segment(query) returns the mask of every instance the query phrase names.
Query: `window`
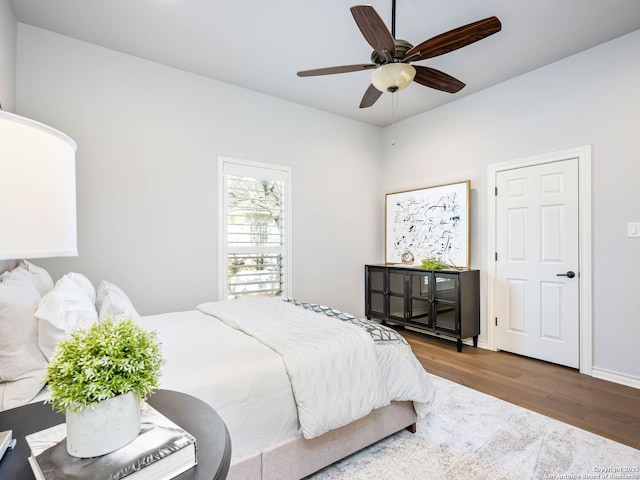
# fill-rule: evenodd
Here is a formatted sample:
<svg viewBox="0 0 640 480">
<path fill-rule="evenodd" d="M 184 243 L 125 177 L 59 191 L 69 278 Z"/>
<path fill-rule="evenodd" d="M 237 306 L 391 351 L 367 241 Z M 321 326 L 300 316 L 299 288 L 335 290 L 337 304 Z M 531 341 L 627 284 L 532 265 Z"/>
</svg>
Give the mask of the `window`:
<svg viewBox="0 0 640 480">
<path fill-rule="evenodd" d="M 220 257 L 219 300 L 249 295 L 289 296 L 290 270 L 290 241 L 289 237 L 290 207 L 290 168 L 283 166 L 244 161 L 225 157 L 219 157 L 220 231 L 219 247 Z"/>
</svg>

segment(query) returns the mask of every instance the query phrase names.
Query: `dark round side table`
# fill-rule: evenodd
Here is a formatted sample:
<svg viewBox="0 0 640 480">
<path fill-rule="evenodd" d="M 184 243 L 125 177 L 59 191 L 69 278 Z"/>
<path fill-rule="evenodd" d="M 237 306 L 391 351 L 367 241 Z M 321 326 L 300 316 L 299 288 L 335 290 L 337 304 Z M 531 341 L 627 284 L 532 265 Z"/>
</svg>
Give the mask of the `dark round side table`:
<svg viewBox="0 0 640 480">
<path fill-rule="evenodd" d="M 231 441 L 225 424 L 212 407 L 201 400 L 184 393 L 167 390 L 159 390 L 149 398 L 148 403 L 191 434 L 196 438 L 198 463 L 195 467 L 176 477 L 177 480 L 223 480 L 227 477 L 231 456 Z M 0 431 L 12 430 L 17 443 L 15 450 L 8 450 L 0 462 L 0 480 L 34 480 L 34 476 L 27 459 L 30 454 L 30 450 L 24 438 L 27 435 L 64 422 L 64 415 L 53 411 L 50 404 L 35 403 L 0 412 Z"/>
</svg>

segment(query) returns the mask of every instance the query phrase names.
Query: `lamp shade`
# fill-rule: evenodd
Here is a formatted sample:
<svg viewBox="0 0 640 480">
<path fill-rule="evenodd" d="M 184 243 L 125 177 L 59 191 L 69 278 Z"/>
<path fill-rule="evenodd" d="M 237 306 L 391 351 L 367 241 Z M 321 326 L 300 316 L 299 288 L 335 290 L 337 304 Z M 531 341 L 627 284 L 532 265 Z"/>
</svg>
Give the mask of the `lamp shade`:
<svg viewBox="0 0 640 480">
<path fill-rule="evenodd" d="M 68 256 L 77 256 L 75 165 L 76 143 L 64 134 L 43 124 L 8 112 L 0 111 L 0 260 Z"/>
<path fill-rule="evenodd" d="M 382 92 L 394 92 L 406 88 L 414 79 L 416 72 L 415 68 L 407 63 L 391 63 L 383 65 L 375 69 L 371 74 L 371 81 L 375 88 Z"/>
</svg>

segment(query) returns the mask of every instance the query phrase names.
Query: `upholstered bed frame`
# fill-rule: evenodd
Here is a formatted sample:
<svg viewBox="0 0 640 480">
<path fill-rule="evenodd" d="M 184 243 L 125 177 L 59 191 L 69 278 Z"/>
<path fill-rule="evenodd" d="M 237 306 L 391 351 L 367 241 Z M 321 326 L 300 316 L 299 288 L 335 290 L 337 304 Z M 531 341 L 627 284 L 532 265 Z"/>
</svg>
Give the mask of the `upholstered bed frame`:
<svg viewBox="0 0 640 480">
<path fill-rule="evenodd" d="M 393 402 L 388 406 L 375 410 L 367 416 L 347 425 L 310 440 L 304 439 L 301 435 L 264 450 L 260 453 L 232 461 L 227 480 L 293 480 L 300 479 L 317 471 L 378 441 L 406 428 L 415 433 L 416 414 L 412 402 Z"/>
</svg>

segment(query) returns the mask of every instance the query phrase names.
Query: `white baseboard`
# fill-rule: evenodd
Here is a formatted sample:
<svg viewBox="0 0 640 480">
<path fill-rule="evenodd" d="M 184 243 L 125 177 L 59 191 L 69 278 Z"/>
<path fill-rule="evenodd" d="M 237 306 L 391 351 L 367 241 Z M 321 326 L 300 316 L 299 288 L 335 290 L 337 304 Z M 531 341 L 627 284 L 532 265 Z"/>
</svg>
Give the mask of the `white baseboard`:
<svg viewBox="0 0 640 480">
<path fill-rule="evenodd" d="M 488 342 L 485 340 L 479 338 L 477 347 L 480 348 L 484 349 L 488 349 Z M 473 346 L 473 340 L 474 339 L 470 338 L 468 339 L 464 339 L 463 342 L 464 345 Z M 451 339 L 454 341 L 455 343 L 455 339 Z"/>
<path fill-rule="evenodd" d="M 640 378 L 633 376 L 612 371 L 600 368 L 592 367 L 592 375 L 593 377 L 628 386 L 635 388 L 640 389 Z"/>
</svg>

